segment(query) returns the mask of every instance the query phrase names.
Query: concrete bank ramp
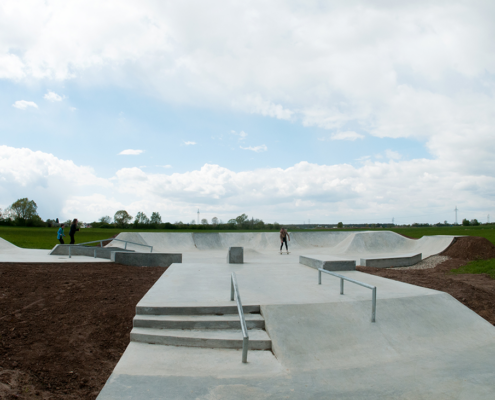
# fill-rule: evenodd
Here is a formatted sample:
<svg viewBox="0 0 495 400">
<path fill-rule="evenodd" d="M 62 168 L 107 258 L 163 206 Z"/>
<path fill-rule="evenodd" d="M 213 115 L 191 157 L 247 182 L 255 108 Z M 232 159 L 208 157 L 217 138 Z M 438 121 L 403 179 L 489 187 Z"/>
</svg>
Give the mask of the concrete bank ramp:
<svg viewBox="0 0 495 400">
<path fill-rule="evenodd" d="M 11 243 L 0 237 L 0 251 L 5 250 L 19 249 L 18 248 L 18 247 Z"/>
<path fill-rule="evenodd" d="M 289 244 L 290 250 L 300 253 L 315 254 L 319 253 L 337 255 L 346 258 L 358 258 L 362 255 L 403 254 L 413 254 L 422 253 L 423 259 L 443 251 L 451 244 L 455 236 L 426 236 L 418 240 L 410 239 L 390 231 L 373 231 L 351 232 L 329 231 L 331 232 L 295 232 L 290 234 L 291 240 Z M 220 233 L 141 232 L 125 232 L 118 235 L 118 239 L 126 240 L 137 243 L 152 245 L 155 252 L 174 252 L 225 251 L 230 247 L 243 247 L 247 250 L 262 252 L 272 251 L 276 252 L 280 245 L 280 241 L 278 232 Z M 138 251 L 148 251 L 140 246 L 129 245 L 128 248 Z M 111 246 L 123 246 L 116 243 Z"/>
</svg>

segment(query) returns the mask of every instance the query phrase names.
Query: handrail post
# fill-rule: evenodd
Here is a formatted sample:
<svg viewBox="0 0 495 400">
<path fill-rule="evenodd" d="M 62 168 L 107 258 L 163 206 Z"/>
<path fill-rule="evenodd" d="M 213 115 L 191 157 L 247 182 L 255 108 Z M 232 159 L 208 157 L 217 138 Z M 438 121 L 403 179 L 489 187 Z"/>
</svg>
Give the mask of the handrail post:
<svg viewBox="0 0 495 400">
<path fill-rule="evenodd" d="M 103 247 L 102 244 L 103 241 L 100 241 L 100 247 Z"/>
<path fill-rule="evenodd" d="M 71 245 L 69 245 L 69 258 L 71 258 Z"/>
<path fill-rule="evenodd" d="M 321 285 L 321 275 L 322 275 L 321 271 L 318 270 L 318 284 Z"/>
<path fill-rule="evenodd" d="M 96 249 L 94 249 L 94 258 L 96 258 Z"/>
<path fill-rule="evenodd" d="M 125 248 L 123 249 L 127 249 L 127 244 L 128 242 L 126 240 L 125 244 Z"/>
<path fill-rule="evenodd" d="M 243 337 L 243 341 L 242 356 L 242 361 L 243 363 L 247 363 L 247 356 L 248 350 L 249 338 L 247 337 Z"/>
<path fill-rule="evenodd" d="M 231 276 L 231 299 L 229 300 L 234 301 L 234 287 L 233 276 Z"/>
<path fill-rule="evenodd" d="M 340 294 L 343 295 L 344 293 L 344 279 L 341 278 L 340 281 Z"/>
<path fill-rule="evenodd" d="M 372 289 L 372 311 L 371 322 L 375 323 L 376 311 L 376 287 Z"/>
</svg>

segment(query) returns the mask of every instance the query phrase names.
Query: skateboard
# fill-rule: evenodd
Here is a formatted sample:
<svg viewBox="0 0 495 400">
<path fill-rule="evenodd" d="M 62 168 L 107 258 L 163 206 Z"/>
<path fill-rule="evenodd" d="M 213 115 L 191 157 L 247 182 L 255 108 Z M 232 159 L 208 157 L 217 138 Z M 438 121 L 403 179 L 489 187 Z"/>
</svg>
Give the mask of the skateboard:
<svg viewBox="0 0 495 400">
<path fill-rule="evenodd" d="M 291 253 L 287 251 L 288 252 L 285 252 L 281 251 L 280 254 L 282 255 L 284 253 L 288 254 L 287 255 Z"/>
</svg>

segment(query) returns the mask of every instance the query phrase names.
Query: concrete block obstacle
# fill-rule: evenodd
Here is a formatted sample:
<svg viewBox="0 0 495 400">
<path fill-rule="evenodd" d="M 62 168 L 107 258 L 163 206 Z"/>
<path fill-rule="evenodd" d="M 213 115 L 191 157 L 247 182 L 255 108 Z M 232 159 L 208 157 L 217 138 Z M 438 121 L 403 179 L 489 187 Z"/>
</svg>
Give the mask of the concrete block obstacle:
<svg viewBox="0 0 495 400">
<path fill-rule="evenodd" d="M 182 253 L 139 253 L 133 252 L 133 253 L 117 251 L 111 251 L 111 261 L 125 265 L 147 267 L 155 267 L 153 266 L 168 267 L 174 263 L 182 263 Z"/>
<path fill-rule="evenodd" d="M 406 255 L 399 257 L 382 257 L 384 256 L 373 258 L 360 258 L 360 266 L 375 267 L 379 268 L 398 267 L 411 266 L 419 263 L 422 259 L 422 253 L 418 253 L 420 254 Z"/>
<path fill-rule="evenodd" d="M 321 268 L 330 271 L 350 271 L 356 269 L 356 264 L 355 260 L 326 260 L 320 256 L 299 256 L 299 263 L 316 269 Z"/>
<path fill-rule="evenodd" d="M 113 247 L 81 246 L 83 245 L 58 244 L 51 250 L 50 255 L 69 255 L 69 246 L 70 250 L 71 256 L 83 256 L 101 258 L 107 259 L 111 259 L 111 252 L 119 252 L 134 253 L 134 250 L 121 249 L 119 248 Z"/>
<path fill-rule="evenodd" d="M 227 257 L 227 263 L 234 264 L 243 264 L 243 247 L 229 247 Z"/>
</svg>

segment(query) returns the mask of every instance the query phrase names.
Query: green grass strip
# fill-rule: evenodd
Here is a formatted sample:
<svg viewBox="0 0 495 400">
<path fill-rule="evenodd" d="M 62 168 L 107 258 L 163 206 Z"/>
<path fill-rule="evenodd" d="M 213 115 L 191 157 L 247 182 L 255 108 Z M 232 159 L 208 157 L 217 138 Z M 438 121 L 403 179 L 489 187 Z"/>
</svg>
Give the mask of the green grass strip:
<svg viewBox="0 0 495 400">
<path fill-rule="evenodd" d="M 473 261 L 457 269 L 450 270 L 452 274 L 487 274 L 493 279 L 495 279 L 495 258 L 485 260 L 479 260 Z"/>
</svg>

